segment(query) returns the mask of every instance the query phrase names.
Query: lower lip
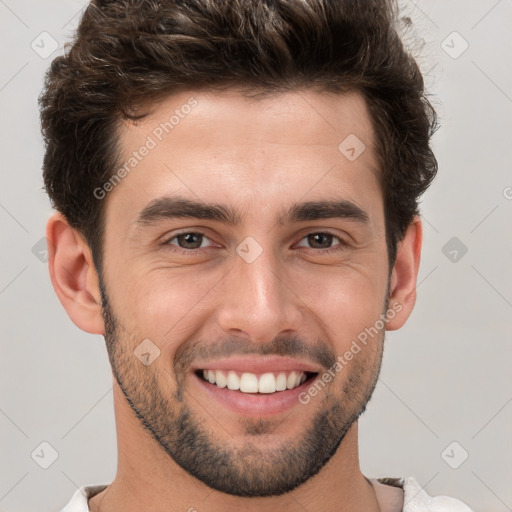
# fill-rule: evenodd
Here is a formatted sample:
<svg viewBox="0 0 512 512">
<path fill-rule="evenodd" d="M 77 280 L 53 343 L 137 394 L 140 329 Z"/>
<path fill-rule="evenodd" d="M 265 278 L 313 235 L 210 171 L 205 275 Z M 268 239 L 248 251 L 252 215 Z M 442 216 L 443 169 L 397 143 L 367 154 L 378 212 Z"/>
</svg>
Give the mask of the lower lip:
<svg viewBox="0 0 512 512">
<path fill-rule="evenodd" d="M 265 415 L 273 415 L 285 412 L 295 405 L 303 405 L 299 400 L 299 395 L 311 386 L 316 377 L 310 378 L 294 389 L 281 391 L 269 394 L 261 393 L 244 393 L 238 390 L 230 390 L 227 388 L 221 388 L 193 374 L 193 378 L 197 381 L 203 390 L 223 405 L 229 409 L 240 414 L 260 416 Z"/>
</svg>

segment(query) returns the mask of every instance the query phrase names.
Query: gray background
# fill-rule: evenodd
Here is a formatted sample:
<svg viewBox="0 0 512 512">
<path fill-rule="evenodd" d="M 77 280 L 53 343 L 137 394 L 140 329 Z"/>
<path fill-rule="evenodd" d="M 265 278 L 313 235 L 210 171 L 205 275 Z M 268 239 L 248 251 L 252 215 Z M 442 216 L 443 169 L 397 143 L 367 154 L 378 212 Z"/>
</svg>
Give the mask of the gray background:
<svg viewBox="0 0 512 512">
<path fill-rule="evenodd" d="M 438 178 L 423 200 L 425 242 L 419 278 L 417 307 L 404 329 L 388 334 L 382 375 L 368 410 L 360 422 L 361 466 L 367 476 L 414 476 L 430 494 L 445 494 L 462 498 L 474 509 L 489 512 L 512 510 L 511 462 L 512 384 L 510 379 L 512 314 L 511 216 L 512 204 L 511 143 L 512 77 L 511 0 L 406 2 L 419 42 L 423 41 L 420 62 L 442 125 L 433 142 L 440 166 Z M 0 363 L 0 511 L 58 511 L 80 485 L 111 482 L 116 471 L 116 448 L 110 370 L 102 337 L 83 333 L 71 323 L 51 287 L 40 243 L 51 207 L 42 191 L 41 166 L 43 151 L 39 128 L 37 101 L 44 72 L 61 47 L 48 56 L 53 44 L 62 46 L 76 25 L 84 2 L 76 0 L 56 1 L 0 0 L 2 64 L 0 72 L 2 183 L 0 191 L 1 258 L 0 263 L 1 352 Z"/>
</svg>

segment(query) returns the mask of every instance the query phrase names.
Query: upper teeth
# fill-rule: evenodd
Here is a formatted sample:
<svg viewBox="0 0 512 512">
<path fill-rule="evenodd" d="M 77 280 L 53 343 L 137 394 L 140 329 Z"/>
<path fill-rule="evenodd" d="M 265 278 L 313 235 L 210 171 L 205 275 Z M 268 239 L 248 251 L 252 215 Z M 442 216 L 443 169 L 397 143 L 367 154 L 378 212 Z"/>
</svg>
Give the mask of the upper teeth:
<svg viewBox="0 0 512 512">
<path fill-rule="evenodd" d="M 259 375 L 246 372 L 239 375 L 235 371 L 207 370 L 203 370 L 203 376 L 205 380 L 222 388 L 226 387 L 231 390 L 239 390 L 245 393 L 272 393 L 288 389 L 292 389 L 298 386 L 306 380 L 306 376 L 305 372 L 293 371 L 289 373 L 285 372 L 280 372 L 276 374 L 270 372 Z"/>
</svg>

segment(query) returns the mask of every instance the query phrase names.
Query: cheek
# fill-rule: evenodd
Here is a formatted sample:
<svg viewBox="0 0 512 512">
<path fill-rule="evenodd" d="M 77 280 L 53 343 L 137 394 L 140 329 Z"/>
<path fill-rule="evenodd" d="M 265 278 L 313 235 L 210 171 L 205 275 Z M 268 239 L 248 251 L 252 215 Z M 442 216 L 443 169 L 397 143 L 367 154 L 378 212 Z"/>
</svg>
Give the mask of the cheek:
<svg viewBox="0 0 512 512">
<path fill-rule="evenodd" d="M 123 270 L 119 265 L 112 273 L 112 298 L 116 300 L 114 306 L 127 329 L 142 339 L 149 338 L 171 357 L 183 340 L 194 338 L 211 321 L 218 309 L 242 297 L 232 275 L 228 277 L 229 266 L 196 267 L 168 268 L 143 268 L 128 262 Z M 365 261 L 359 264 L 349 263 L 330 268 L 326 265 L 315 265 L 311 263 L 288 264 L 280 277 L 292 293 L 285 294 L 296 308 L 304 310 L 304 332 L 317 332 L 326 340 L 332 340 L 332 348 L 339 353 L 366 328 L 372 326 L 382 312 L 386 284 L 384 272 L 378 272 L 376 261 Z M 237 290 L 235 298 L 231 292 L 233 285 Z"/>
<path fill-rule="evenodd" d="M 202 323 L 198 317 L 205 311 L 205 307 L 208 303 L 208 293 L 213 291 L 220 277 L 213 273 L 203 273 L 199 276 L 189 269 L 161 269 L 142 274 L 138 276 L 132 274 L 132 279 L 123 286 L 119 296 L 123 298 L 123 314 L 126 324 L 132 326 L 134 332 L 153 340 L 162 348 L 171 339 L 184 339 L 193 335 L 193 329 L 199 329 Z"/>
<path fill-rule="evenodd" d="M 352 267 L 348 268 L 319 272 L 310 275 L 306 278 L 297 276 L 295 280 L 297 294 L 323 324 L 327 327 L 325 335 L 343 345 L 349 343 L 354 339 L 366 328 L 373 326 L 383 311 L 386 288 L 386 282 L 381 275 L 371 275 L 367 272 Z M 343 346 L 335 347 L 339 351 Z"/>
</svg>

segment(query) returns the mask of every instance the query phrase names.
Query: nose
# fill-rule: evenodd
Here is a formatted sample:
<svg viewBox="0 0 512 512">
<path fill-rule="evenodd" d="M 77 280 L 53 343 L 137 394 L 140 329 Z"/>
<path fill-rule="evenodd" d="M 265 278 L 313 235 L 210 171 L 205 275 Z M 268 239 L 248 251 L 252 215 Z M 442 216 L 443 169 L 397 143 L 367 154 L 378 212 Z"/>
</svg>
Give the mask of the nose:
<svg viewBox="0 0 512 512">
<path fill-rule="evenodd" d="M 271 249 L 265 249 L 252 261 L 236 254 L 234 265 L 224 280 L 220 293 L 217 317 L 220 329 L 229 334 L 245 335 L 254 342 L 259 344 L 268 342 L 285 331 L 299 332 L 301 327 L 305 305 L 294 286 L 290 272 L 285 263 L 276 258 Z"/>
</svg>

